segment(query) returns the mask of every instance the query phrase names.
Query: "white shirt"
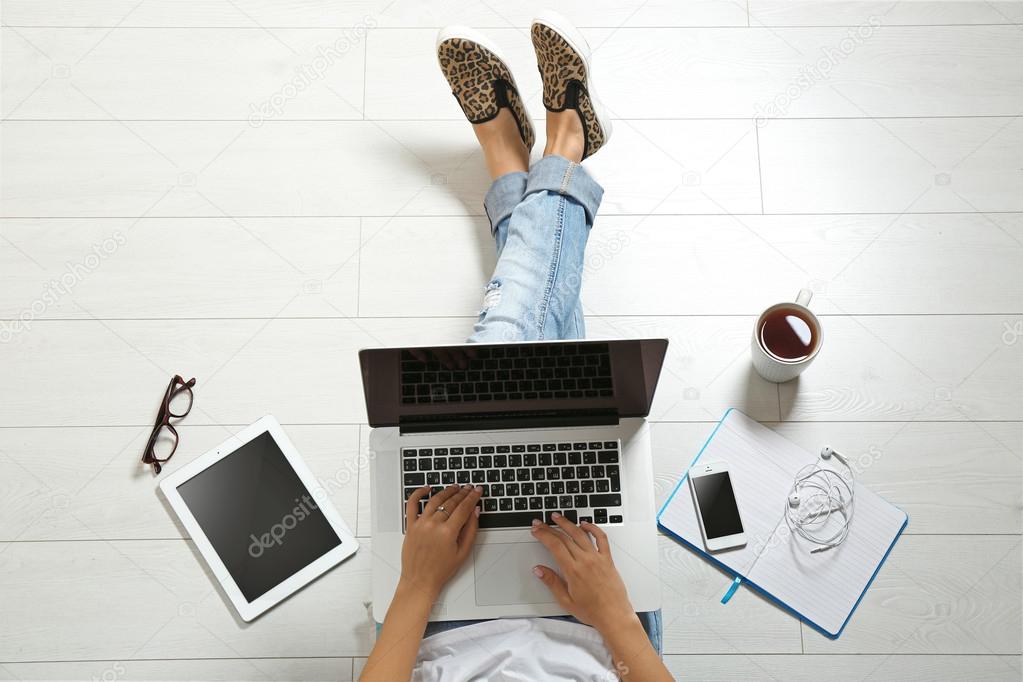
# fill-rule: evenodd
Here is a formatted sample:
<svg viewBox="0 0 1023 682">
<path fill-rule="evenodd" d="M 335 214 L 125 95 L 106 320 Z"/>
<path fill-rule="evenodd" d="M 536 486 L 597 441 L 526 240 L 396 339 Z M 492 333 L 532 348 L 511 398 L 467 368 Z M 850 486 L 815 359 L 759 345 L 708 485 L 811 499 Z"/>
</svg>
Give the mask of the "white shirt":
<svg viewBox="0 0 1023 682">
<path fill-rule="evenodd" d="M 598 632 L 591 627 L 571 622 L 541 618 L 508 618 L 482 622 L 435 634 L 423 640 L 412 675 L 412 682 L 497 681 L 533 682 L 537 680 L 583 680 L 587 682 L 616 682 L 619 678 L 612 664 L 611 657 Z"/>
</svg>

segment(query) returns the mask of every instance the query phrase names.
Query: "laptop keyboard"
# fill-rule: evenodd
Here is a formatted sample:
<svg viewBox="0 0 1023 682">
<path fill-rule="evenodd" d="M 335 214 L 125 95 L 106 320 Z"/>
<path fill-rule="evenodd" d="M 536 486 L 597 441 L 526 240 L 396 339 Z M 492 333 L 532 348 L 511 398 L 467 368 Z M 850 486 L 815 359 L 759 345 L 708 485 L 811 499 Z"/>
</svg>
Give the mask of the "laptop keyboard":
<svg viewBox="0 0 1023 682">
<path fill-rule="evenodd" d="M 591 442 L 523 443 L 497 445 L 403 448 L 402 457 L 404 500 L 408 499 L 416 489 L 424 485 L 430 485 L 432 495 L 452 484 L 482 485 L 480 528 L 489 529 L 529 527 L 534 518 L 552 524 L 551 514 L 558 511 L 573 522 L 589 521 L 598 524 L 623 524 L 619 443 L 615 441 Z M 426 503 L 425 497 L 420 503 L 420 512 Z"/>
<path fill-rule="evenodd" d="M 403 404 L 462 403 L 500 400 L 529 400 L 614 397 L 609 348 L 607 343 L 590 343 L 527 344 L 505 347 L 484 347 L 465 350 L 465 354 L 445 362 L 436 359 L 424 360 L 420 358 L 430 354 L 429 348 L 416 353 L 403 349 L 401 357 L 401 399 Z"/>
</svg>

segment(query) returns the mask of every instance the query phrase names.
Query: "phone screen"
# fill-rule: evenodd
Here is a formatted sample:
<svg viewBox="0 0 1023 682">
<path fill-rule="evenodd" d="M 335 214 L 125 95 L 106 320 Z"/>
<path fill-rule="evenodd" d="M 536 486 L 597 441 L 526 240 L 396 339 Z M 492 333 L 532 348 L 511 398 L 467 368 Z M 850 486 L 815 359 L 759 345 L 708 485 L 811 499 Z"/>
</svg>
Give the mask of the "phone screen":
<svg viewBox="0 0 1023 682">
<path fill-rule="evenodd" d="M 702 476 L 697 476 L 692 479 L 705 532 L 708 539 L 744 533 L 730 478 L 726 471 Z"/>
</svg>

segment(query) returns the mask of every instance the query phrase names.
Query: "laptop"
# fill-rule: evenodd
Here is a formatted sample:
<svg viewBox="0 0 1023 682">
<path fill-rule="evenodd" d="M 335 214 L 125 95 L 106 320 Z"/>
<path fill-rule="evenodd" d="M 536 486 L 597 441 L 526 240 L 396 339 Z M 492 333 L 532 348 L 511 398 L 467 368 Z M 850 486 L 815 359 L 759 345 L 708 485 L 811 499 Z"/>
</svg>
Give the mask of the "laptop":
<svg viewBox="0 0 1023 682">
<path fill-rule="evenodd" d="M 558 569 L 555 560 L 529 531 L 534 518 L 550 523 L 554 511 L 574 521 L 590 520 L 607 532 L 615 561 L 637 611 L 651 611 L 661 607 L 650 435 L 647 421 L 667 347 L 667 339 L 529 342 L 361 350 L 359 355 L 369 424 L 374 619 L 382 623 L 400 576 L 406 498 L 418 487 L 429 484 L 435 494 L 451 483 L 482 485 L 480 528 L 472 556 L 442 591 L 431 613 L 431 621 L 558 615 L 565 613 L 531 569 L 539 563 Z"/>
</svg>

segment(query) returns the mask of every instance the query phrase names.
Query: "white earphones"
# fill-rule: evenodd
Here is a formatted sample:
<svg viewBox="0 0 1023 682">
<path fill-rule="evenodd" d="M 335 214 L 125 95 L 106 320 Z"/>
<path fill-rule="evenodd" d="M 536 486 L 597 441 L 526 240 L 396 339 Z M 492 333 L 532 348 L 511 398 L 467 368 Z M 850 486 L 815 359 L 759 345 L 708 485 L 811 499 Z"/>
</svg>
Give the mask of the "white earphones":
<svg viewBox="0 0 1023 682">
<path fill-rule="evenodd" d="M 827 551 L 841 544 L 848 535 L 853 515 L 854 473 L 846 458 L 828 446 L 820 451 L 820 459 L 825 463 L 833 457 L 848 469 L 848 480 L 833 469 L 822 466 L 819 462 L 805 466 L 796 473 L 789 495 L 785 515 L 786 522 L 790 530 L 817 546 L 809 553 L 813 554 Z M 841 519 L 837 522 L 831 520 L 832 514 Z"/>
</svg>

